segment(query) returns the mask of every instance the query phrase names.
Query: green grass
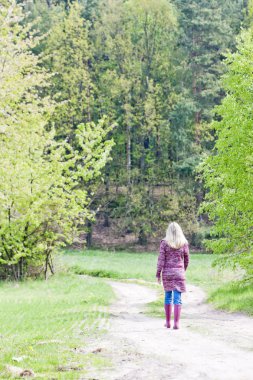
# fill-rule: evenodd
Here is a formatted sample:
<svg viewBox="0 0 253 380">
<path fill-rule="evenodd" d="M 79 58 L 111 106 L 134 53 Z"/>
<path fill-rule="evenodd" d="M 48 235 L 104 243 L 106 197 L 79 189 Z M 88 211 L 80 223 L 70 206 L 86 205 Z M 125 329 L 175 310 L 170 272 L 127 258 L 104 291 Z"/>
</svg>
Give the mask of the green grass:
<svg viewBox="0 0 253 380">
<path fill-rule="evenodd" d="M 95 334 L 101 333 L 106 326 L 108 315 L 107 307 L 113 296 L 110 286 L 99 279 L 89 278 L 84 279 L 79 276 L 68 274 L 59 274 L 47 280 L 27 281 L 19 284 L 13 283 L 0 283 L 0 379 L 10 378 L 6 370 L 6 365 L 12 365 L 24 368 L 31 368 L 36 374 L 36 378 L 53 379 L 78 379 L 87 366 L 94 365 L 98 366 L 103 364 L 103 359 L 91 353 L 78 353 L 78 348 L 85 348 L 87 338 Z M 65 367 L 72 367 L 73 371 L 61 372 Z M 15 362 L 15 358 L 24 357 L 21 362 Z"/>
<path fill-rule="evenodd" d="M 138 253 L 116 252 L 93 250 L 85 251 L 65 251 L 60 258 L 60 266 L 68 267 L 70 272 L 78 274 L 84 274 L 97 277 L 104 277 L 118 279 L 139 279 L 151 282 L 155 281 L 157 258 L 157 254 L 151 253 Z M 202 286 L 207 290 L 217 286 L 220 282 L 228 279 L 232 275 L 230 271 L 223 272 L 222 276 L 212 266 L 214 259 L 213 255 L 201 254 L 191 254 L 189 267 L 187 271 L 187 281 L 194 284 Z"/>
<path fill-rule="evenodd" d="M 91 275 L 91 276 L 112 278 L 117 279 L 127 279 L 131 278 L 138 279 L 142 279 L 148 281 L 154 281 L 156 260 L 156 256 L 151 253 L 138 253 L 116 252 L 93 250 L 88 250 L 86 251 L 66 251 L 62 257 L 60 257 L 60 265 L 67 266 L 73 273 Z"/>
<path fill-rule="evenodd" d="M 232 312 L 243 312 L 249 315 L 253 316 L 253 290 L 252 285 L 248 284 L 243 284 L 232 282 L 228 282 L 230 283 L 224 285 L 213 291 L 209 297 L 209 301 L 213 303 L 215 307 L 222 310 L 226 310 Z"/>
<path fill-rule="evenodd" d="M 151 253 L 139 253 L 113 252 L 94 250 L 89 250 L 85 251 L 66 251 L 60 259 L 61 265 L 68 266 L 70 271 L 79 274 L 84 274 L 99 277 L 107 277 L 117 279 L 131 279 L 144 280 L 156 284 L 156 274 L 157 254 Z M 191 254 L 189 267 L 187 271 L 187 282 L 201 286 L 208 291 L 215 289 L 220 282 L 220 277 L 212 265 L 214 259 L 212 255 L 200 254 Z M 157 287 L 159 290 L 159 299 L 149 304 L 147 309 L 148 313 L 154 316 L 163 316 L 163 304 L 164 300 L 163 289 L 161 286 Z"/>
<path fill-rule="evenodd" d="M 160 296 L 158 300 L 148 305 L 148 312 L 153 315 L 163 316 L 163 290 L 161 286 L 155 285 L 157 254 L 151 253 L 139 253 L 96 251 L 67 251 L 57 259 L 58 274 L 48 280 L 26 281 L 18 284 L 0 282 L 0 379 L 6 379 L 10 377 L 6 370 L 6 365 L 15 365 L 24 368 L 31 368 L 36 374 L 36 378 L 51 379 L 79 379 L 90 366 L 110 365 L 102 355 L 97 355 L 85 350 L 88 338 L 101 333 L 107 328 L 108 314 L 108 305 L 114 298 L 112 290 L 103 278 L 145 280 L 149 286 L 156 286 L 160 291 Z M 243 311 L 253 315 L 253 292 L 250 286 L 239 287 L 231 284 L 235 274 L 228 270 L 221 272 L 211 266 L 215 257 L 211 255 L 191 254 L 190 263 L 187 273 L 187 282 L 201 286 L 209 294 L 209 299 L 216 307 L 231 311 Z M 95 276 L 83 278 L 78 274 L 85 274 Z M 71 370 L 64 372 L 59 370 L 68 366 Z M 14 360 L 19 357 L 24 358 L 20 363 Z"/>
<path fill-rule="evenodd" d="M 71 272 L 99 277 L 105 277 L 117 279 L 128 279 L 132 278 L 155 283 L 155 274 L 156 270 L 157 254 L 151 253 L 140 253 L 112 252 L 95 250 L 88 250 L 86 251 L 66 251 L 60 260 L 61 264 L 68 267 Z M 250 286 L 245 286 L 242 295 L 241 290 L 234 281 L 236 277 L 235 273 L 228 269 L 220 271 L 212 266 L 215 258 L 213 255 L 203 254 L 191 254 L 190 259 L 190 264 L 186 274 L 187 282 L 202 287 L 206 292 L 208 297 L 208 301 L 211 302 L 218 308 L 230 311 L 241 311 L 249 314 L 253 314 L 253 304 L 252 306 L 253 292 Z M 148 305 L 148 312 L 155 316 L 163 316 L 163 289 L 159 286 L 160 291 L 158 300 Z"/>
</svg>

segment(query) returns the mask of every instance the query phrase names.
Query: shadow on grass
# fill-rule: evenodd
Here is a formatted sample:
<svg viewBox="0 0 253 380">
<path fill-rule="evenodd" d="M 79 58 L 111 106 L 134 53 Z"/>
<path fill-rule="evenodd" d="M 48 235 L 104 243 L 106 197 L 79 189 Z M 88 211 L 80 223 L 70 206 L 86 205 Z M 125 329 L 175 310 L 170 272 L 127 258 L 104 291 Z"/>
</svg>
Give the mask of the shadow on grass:
<svg viewBox="0 0 253 380">
<path fill-rule="evenodd" d="M 85 275 L 93 277 L 103 278 L 122 279 L 126 278 L 127 276 L 119 273 L 102 269 L 85 269 L 81 267 L 77 266 L 73 266 L 69 268 L 69 272 L 80 275 Z"/>
</svg>

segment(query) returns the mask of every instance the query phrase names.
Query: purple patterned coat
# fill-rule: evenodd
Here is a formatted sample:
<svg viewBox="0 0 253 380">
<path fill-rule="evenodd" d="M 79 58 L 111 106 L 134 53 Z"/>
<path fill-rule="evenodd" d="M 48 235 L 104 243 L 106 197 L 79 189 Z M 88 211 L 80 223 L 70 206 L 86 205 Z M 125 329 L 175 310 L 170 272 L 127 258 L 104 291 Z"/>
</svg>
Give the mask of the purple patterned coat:
<svg viewBox="0 0 253 380">
<path fill-rule="evenodd" d="M 187 243 L 179 249 L 171 248 L 165 240 L 161 240 L 160 247 L 160 251 L 157 264 L 157 271 L 156 276 L 159 280 L 162 271 L 162 276 L 163 286 L 165 291 L 177 290 L 181 292 L 186 292 L 185 277 L 185 270 L 187 269 L 189 262 L 189 247 Z"/>
</svg>

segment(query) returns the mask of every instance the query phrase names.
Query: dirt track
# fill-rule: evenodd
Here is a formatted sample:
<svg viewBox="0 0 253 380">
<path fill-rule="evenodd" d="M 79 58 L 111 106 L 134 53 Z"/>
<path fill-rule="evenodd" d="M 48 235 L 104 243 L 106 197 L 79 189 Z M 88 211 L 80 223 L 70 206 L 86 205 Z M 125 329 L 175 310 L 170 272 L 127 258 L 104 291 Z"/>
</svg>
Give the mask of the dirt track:
<svg viewBox="0 0 253 380">
<path fill-rule="evenodd" d="M 108 333 L 102 337 L 90 343 L 89 351 L 99 349 L 101 355 L 109 359 L 113 364 L 111 368 L 103 368 L 96 372 L 91 371 L 84 379 L 109 380 L 194 380 L 253 380 L 253 319 L 237 314 L 229 314 L 213 310 L 209 305 L 205 304 L 205 295 L 202 290 L 194 286 L 188 286 L 188 292 L 183 295 L 181 326 L 180 330 L 167 329 L 163 327 L 164 321 L 160 319 L 148 317 L 143 314 L 143 308 L 145 304 L 156 299 L 157 295 L 156 291 L 147 287 L 131 283 L 109 282 L 117 296 L 117 300 L 111 308 L 111 321 Z"/>
</svg>

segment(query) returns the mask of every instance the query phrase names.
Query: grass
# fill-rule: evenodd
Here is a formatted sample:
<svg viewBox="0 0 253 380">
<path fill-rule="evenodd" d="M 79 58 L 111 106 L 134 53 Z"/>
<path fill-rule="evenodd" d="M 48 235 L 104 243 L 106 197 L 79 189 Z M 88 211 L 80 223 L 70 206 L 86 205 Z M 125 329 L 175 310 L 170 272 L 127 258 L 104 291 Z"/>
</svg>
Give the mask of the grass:
<svg viewBox="0 0 253 380">
<path fill-rule="evenodd" d="M 89 250 L 85 251 L 65 251 L 64 255 L 60 257 L 60 265 L 69 268 L 70 272 L 78 274 L 84 274 L 96 277 L 102 277 L 118 279 L 139 279 L 151 282 L 156 281 L 155 277 L 157 260 L 157 254 L 151 253 L 139 253 L 117 252 L 94 250 Z M 214 288 L 222 281 L 226 281 L 231 275 L 230 271 L 223 272 L 222 276 L 217 270 L 212 267 L 214 259 L 213 255 L 201 254 L 191 254 L 189 267 L 187 271 L 187 281 L 194 284 L 204 287 L 207 291 Z"/>
<path fill-rule="evenodd" d="M 138 253 L 116 252 L 93 250 L 88 250 L 86 251 L 66 251 L 62 257 L 60 257 L 60 264 L 69 268 L 70 271 L 77 274 L 84 274 L 99 277 L 104 277 L 116 279 L 127 279 L 131 278 L 138 279 L 142 279 L 148 281 L 154 281 L 154 270 L 156 263 L 156 256 L 151 253 Z"/>
<path fill-rule="evenodd" d="M 36 373 L 36 378 L 53 379 L 75 379 L 80 378 L 80 374 L 85 373 L 85 367 L 92 365 L 103 365 L 103 360 L 91 353 L 80 353 L 78 348 L 85 348 L 86 341 L 90 336 L 97 334 L 105 328 L 108 317 L 107 307 L 113 298 L 113 294 L 110 286 L 99 279 L 90 278 L 81 280 L 79 276 L 68 274 L 60 274 L 50 278 L 47 282 L 43 280 L 35 281 L 27 281 L 19 284 L 13 283 L 0 283 L 0 379 L 11 378 L 6 369 L 6 365 L 12 365 L 24 368 L 30 368 Z M 24 359 L 18 363 L 19 358 Z"/>
<path fill-rule="evenodd" d="M 222 310 L 226 310 L 232 312 L 243 312 L 249 315 L 253 316 L 253 290 L 252 285 L 230 282 L 222 286 L 216 290 L 212 292 L 209 297 L 209 301 L 213 303 L 215 307 Z"/>
<path fill-rule="evenodd" d="M 58 274 L 48 280 L 26 281 L 18 284 L 0 282 L 0 379 L 11 378 L 6 369 L 6 365 L 12 365 L 24 368 L 31 368 L 35 373 L 37 379 L 77 379 L 87 372 L 87 367 L 110 365 L 101 355 L 96 355 L 89 351 L 86 347 L 89 338 L 101 333 L 107 328 L 108 316 L 108 307 L 114 296 L 111 288 L 103 278 L 145 280 L 149 286 L 156 286 L 160 291 L 160 296 L 158 300 L 148 305 L 148 313 L 157 316 L 163 316 L 163 290 L 161 286 L 155 285 L 155 278 L 157 254 L 151 253 L 130 253 L 126 252 L 90 251 L 67 251 L 58 258 Z M 239 287 L 231 282 L 235 275 L 229 270 L 219 272 L 211 266 L 214 259 L 213 255 L 191 254 L 190 264 L 187 273 L 187 282 L 201 286 L 207 292 L 209 299 L 216 307 L 231 311 L 243 311 L 253 316 L 253 292 L 252 287 L 248 286 Z M 94 277 L 81 278 L 78 274 L 86 274 Z M 19 357 L 23 360 L 18 363 Z M 63 372 L 64 368 L 69 371 Z"/>
<path fill-rule="evenodd" d="M 105 277 L 117 279 L 132 279 L 130 278 L 145 280 L 149 282 L 155 282 L 155 274 L 156 270 L 157 254 L 151 253 L 139 253 L 115 252 L 87 250 L 88 251 L 66 251 L 61 258 L 61 262 L 64 266 L 68 266 L 70 271 L 74 273 L 91 275 L 97 277 Z M 228 269 L 220 271 L 212 266 L 215 258 L 213 255 L 203 254 L 191 254 L 189 267 L 186 274 L 187 282 L 202 287 L 206 292 L 208 297 L 208 301 L 213 303 L 215 307 L 229 311 L 240 311 L 248 314 L 253 315 L 253 291 L 250 286 L 239 287 L 238 283 L 233 281 L 236 277 L 235 273 Z M 148 312 L 155 316 L 163 316 L 163 289 L 159 286 L 160 291 L 158 300 L 148 305 Z"/>
<path fill-rule="evenodd" d="M 131 279 L 144 280 L 150 282 L 156 283 L 156 272 L 157 254 L 151 253 L 141 253 L 113 252 L 94 250 L 86 251 L 66 251 L 60 259 L 61 265 L 69 267 L 69 271 L 79 274 L 84 274 L 99 277 L 106 277 L 116 279 Z M 214 259 L 212 255 L 200 254 L 192 254 L 190 258 L 190 264 L 187 273 L 187 282 L 201 286 L 206 290 L 215 289 L 220 282 L 220 278 L 217 272 L 212 266 Z M 154 316 L 163 316 L 163 307 L 164 297 L 163 288 L 159 286 L 159 296 L 158 300 L 149 304 L 147 310 L 148 313 Z"/>
</svg>

